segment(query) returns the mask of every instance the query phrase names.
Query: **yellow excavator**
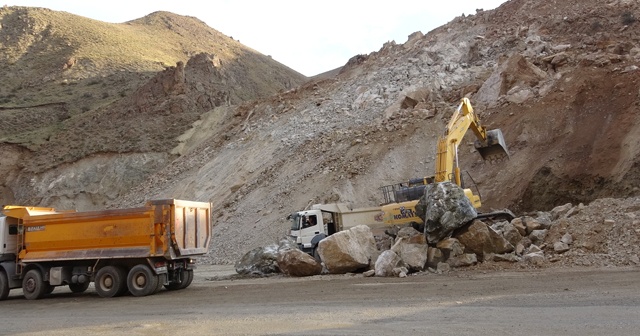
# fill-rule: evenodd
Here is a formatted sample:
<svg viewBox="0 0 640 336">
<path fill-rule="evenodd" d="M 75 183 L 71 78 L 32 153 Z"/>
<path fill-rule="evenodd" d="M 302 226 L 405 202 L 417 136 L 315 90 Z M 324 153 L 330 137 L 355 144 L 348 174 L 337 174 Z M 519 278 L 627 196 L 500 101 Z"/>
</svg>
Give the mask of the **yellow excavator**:
<svg viewBox="0 0 640 336">
<path fill-rule="evenodd" d="M 501 129 L 487 130 L 482 126 L 478 117 L 475 113 L 468 98 L 463 98 L 448 124 L 443 136 L 438 139 L 434 176 L 410 179 L 409 181 L 381 187 L 385 199 L 381 209 L 384 217 L 384 222 L 389 225 L 418 224 L 422 220 L 416 216 L 415 207 L 419 199 L 423 195 L 426 185 L 430 184 L 450 181 L 463 188 L 465 194 L 475 208 L 479 208 L 481 204 L 480 196 L 473 193 L 471 189 L 465 188 L 458 162 L 458 148 L 461 143 L 466 132 L 471 129 L 478 139 L 474 143 L 475 148 L 484 160 L 495 161 L 510 157 L 507 148 Z"/>
</svg>

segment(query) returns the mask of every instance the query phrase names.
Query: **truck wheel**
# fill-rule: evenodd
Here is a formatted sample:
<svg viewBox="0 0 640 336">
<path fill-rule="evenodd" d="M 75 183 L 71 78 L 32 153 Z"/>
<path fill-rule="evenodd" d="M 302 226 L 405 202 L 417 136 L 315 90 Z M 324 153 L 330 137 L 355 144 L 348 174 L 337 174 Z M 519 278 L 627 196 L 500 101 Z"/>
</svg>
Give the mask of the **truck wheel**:
<svg viewBox="0 0 640 336">
<path fill-rule="evenodd" d="M 88 288 L 90 283 L 88 282 L 90 281 L 87 281 L 83 283 L 70 283 L 68 286 L 72 293 L 81 293 L 85 292 Z"/>
<path fill-rule="evenodd" d="M 179 289 L 183 289 L 186 288 L 192 283 L 194 276 L 193 270 L 186 270 L 186 275 L 183 282 L 181 284 L 179 288 Z"/>
<path fill-rule="evenodd" d="M 158 279 L 158 282 L 156 287 L 153 293 L 154 294 L 158 292 L 162 289 L 167 278 L 167 274 L 159 274 L 157 275 Z"/>
<path fill-rule="evenodd" d="M 137 296 L 146 296 L 151 294 L 155 291 L 158 282 L 158 278 L 148 266 L 144 264 L 140 264 L 133 267 L 129 272 L 127 279 L 127 284 L 130 291 L 132 295 Z"/>
<path fill-rule="evenodd" d="M 178 272 L 180 272 L 180 281 L 171 282 L 167 285 L 164 287 L 168 290 L 176 290 L 185 288 L 184 284 L 185 284 L 188 279 L 189 275 L 188 274 L 188 270 L 184 269 L 182 269 Z"/>
<path fill-rule="evenodd" d="M 317 247 L 313 249 L 313 256 L 315 260 L 319 263 L 321 263 L 321 258 L 318 252 L 318 251 Z"/>
<path fill-rule="evenodd" d="M 8 282 L 8 278 L 6 274 L 3 270 L 0 270 L 0 301 L 4 300 L 8 297 L 10 290 Z"/>
<path fill-rule="evenodd" d="M 26 273 L 22 283 L 23 293 L 26 299 L 33 300 L 39 299 L 44 296 L 46 292 L 49 288 L 48 284 L 44 282 L 41 272 L 37 269 L 32 269 Z"/>
<path fill-rule="evenodd" d="M 95 281 L 95 288 L 97 293 L 102 297 L 114 297 L 122 294 L 126 289 L 126 274 L 121 268 L 114 266 L 105 266 L 96 272 Z"/>
</svg>

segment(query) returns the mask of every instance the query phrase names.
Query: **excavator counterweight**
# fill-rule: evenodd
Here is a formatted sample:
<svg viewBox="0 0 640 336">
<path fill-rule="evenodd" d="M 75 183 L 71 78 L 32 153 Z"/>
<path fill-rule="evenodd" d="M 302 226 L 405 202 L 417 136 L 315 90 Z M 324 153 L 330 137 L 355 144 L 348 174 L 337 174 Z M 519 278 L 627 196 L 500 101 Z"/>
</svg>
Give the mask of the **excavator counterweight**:
<svg viewBox="0 0 640 336">
<path fill-rule="evenodd" d="M 474 146 L 483 159 L 491 161 L 500 160 L 505 158 L 509 158 L 510 155 L 508 151 L 504 137 L 500 129 L 495 129 L 486 131 L 486 138 L 483 140 L 477 140 L 474 142 Z"/>
</svg>

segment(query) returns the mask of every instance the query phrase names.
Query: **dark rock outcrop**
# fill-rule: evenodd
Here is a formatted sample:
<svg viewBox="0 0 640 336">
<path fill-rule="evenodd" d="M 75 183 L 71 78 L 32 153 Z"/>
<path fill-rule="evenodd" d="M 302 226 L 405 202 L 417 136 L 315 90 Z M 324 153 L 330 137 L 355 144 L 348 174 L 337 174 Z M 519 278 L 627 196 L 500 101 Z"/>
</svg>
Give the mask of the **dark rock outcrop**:
<svg viewBox="0 0 640 336">
<path fill-rule="evenodd" d="M 464 193 L 463 189 L 451 182 L 444 182 L 427 185 L 425 189 L 425 193 L 416 206 L 416 213 L 425 223 L 425 233 L 428 243 L 434 244 L 446 237 L 456 229 L 461 227 L 477 216 L 477 212 L 469 200 Z"/>
</svg>

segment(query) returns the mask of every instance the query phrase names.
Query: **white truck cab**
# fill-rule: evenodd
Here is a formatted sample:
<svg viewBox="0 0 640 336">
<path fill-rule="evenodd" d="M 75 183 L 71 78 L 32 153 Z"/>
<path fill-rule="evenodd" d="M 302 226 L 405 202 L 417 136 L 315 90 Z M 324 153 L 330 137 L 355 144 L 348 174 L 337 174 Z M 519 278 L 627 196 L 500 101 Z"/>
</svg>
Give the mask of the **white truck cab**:
<svg viewBox="0 0 640 336">
<path fill-rule="evenodd" d="M 22 287 L 22 281 L 14 276 L 16 268 L 16 261 L 18 245 L 18 221 L 16 218 L 0 216 L 0 301 L 5 299 L 8 297 L 10 289 Z"/>
<path fill-rule="evenodd" d="M 338 231 L 336 227 L 335 213 L 315 209 L 311 210 L 301 211 L 293 213 L 290 217 L 292 223 L 290 232 L 290 236 L 295 240 L 300 249 L 310 254 L 314 255 L 315 249 L 319 241 L 332 234 Z"/>
<path fill-rule="evenodd" d="M 17 250 L 18 230 L 18 226 L 17 219 L 9 217 L 2 216 L 0 219 L 0 261 L 10 260 L 15 261 Z"/>
<path fill-rule="evenodd" d="M 331 204 L 316 204 L 311 206 L 310 210 L 299 211 L 290 215 L 289 218 L 292 222 L 290 236 L 294 239 L 301 250 L 310 254 L 318 259 L 316 252 L 317 244 L 323 239 L 337 232 L 359 225 L 367 225 L 371 227 L 375 227 L 384 226 L 383 217 L 380 207 L 363 208 L 355 209 L 344 203 L 333 203 Z"/>
</svg>

